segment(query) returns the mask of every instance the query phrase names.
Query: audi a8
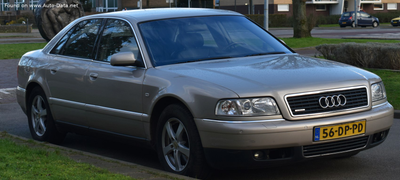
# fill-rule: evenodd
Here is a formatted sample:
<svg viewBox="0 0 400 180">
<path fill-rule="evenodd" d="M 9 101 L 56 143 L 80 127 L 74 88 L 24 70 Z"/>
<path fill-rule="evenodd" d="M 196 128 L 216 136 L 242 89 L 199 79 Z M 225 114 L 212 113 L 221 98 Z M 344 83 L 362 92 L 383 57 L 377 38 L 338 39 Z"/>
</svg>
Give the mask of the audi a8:
<svg viewBox="0 0 400 180">
<path fill-rule="evenodd" d="M 268 32 L 239 13 L 224 10 L 172 8 L 123 11 L 86 16 L 76 20 L 67 26 L 42 49 L 29 52 L 22 56 L 18 65 L 18 81 L 17 94 L 18 102 L 26 114 L 32 137 L 36 140 L 61 143 L 67 133 L 91 132 L 95 134 L 108 135 L 114 138 L 127 138 L 139 143 L 145 143 L 156 151 L 165 170 L 181 174 L 203 178 L 214 168 L 255 168 L 272 166 L 324 157 L 349 157 L 381 143 L 385 140 L 393 121 L 393 107 L 387 101 L 384 85 L 380 77 L 363 69 L 332 61 L 301 56 Z"/>
</svg>

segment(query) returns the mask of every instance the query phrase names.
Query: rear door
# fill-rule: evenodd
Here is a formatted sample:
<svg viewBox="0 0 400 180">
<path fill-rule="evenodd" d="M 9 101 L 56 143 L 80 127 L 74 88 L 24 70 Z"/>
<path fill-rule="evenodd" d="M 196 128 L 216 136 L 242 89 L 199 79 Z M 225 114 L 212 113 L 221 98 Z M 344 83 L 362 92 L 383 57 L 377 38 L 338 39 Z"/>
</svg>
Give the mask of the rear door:
<svg viewBox="0 0 400 180">
<path fill-rule="evenodd" d="M 99 39 L 99 46 L 97 52 L 97 56 L 94 61 L 90 66 L 85 79 L 90 84 L 87 88 L 87 113 L 91 128 L 132 137 L 143 138 L 145 137 L 142 119 L 142 84 L 146 70 L 143 65 L 135 66 L 110 66 L 110 60 L 112 55 L 119 52 L 124 52 L 128 51 L 133 52 L 136 59 L 142 62 L 142 57 L 132 28 L 128 21 L 120 19 L 108 19 L 105 24 L 103 32 Z"/>
<path fill-rule="evenodd" d="M 50 52 L 50 63 L 48 71 L 46 73 L 47 82 L 50 90 L 50 104 L 52 104 L 52 111 L 53 115 L 56 120 L 84 126 L 88 125 L 85 119 L 85 113 L 84 106 L 87 99 L 85 87 L 88 85 L 84 78 L 89 67 L 92 62 L 92 55 L 98 33 L 101 25 L 102 19 L 92 19 L 90 20 L 85 20 L 77 24 L 70 30 L 65 35 Z"/>
</svg>

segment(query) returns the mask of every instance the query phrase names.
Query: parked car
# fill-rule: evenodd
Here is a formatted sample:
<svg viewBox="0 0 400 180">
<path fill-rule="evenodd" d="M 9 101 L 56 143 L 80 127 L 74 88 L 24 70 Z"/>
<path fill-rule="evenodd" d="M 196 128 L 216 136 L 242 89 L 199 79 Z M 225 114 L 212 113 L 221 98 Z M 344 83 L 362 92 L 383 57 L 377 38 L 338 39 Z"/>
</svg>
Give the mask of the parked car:
<svg viewBox="0 0 400 180">
<path fill-rule="evenodd" d="M 398 18 L 393 18 L 391 21 L 391 25 L 395 27 L 395 26 L 399 26 L 400 24 L 400 17 L 396 17 Z"/>
<path fill-rule="evenodd" d="M 367 26 L 371 26 L 374 28 L 379 26 L 379 19 L 364 12 L 360 11 L 358 11 L 357 14 L 357 26 L 365 27 Z M 356 27 L 355 16 L 355 11 L 352 11 L 348 12 L 344 12 L 339 19 L 339 23 L 340 27 L 345 27 L 347 26 Z"/>
<path fill-rule="evenodd" d="M 239 13 L 224 10 L 172 8 L 123 11 L 85 16 L 69 24 L 42 49 L 26 53 L 19 61 L 17 95 L 18 103 L 27 115 L 31 135 L 35 140 L 61 143 L 67 133 L 72 132 L 126 138 L 146 143 L 157 151 L 161 164 L 167 171 L 202 178 L 213 168 L 243 168 L 266 167 L 325 157 L 347 157 L 383 143 L 393 122 L 393 108 L 387 100 L 384 86 L 380 77 L 363 69 L 332 61 L 300 56 L 271 34 Z"/>
</svg>

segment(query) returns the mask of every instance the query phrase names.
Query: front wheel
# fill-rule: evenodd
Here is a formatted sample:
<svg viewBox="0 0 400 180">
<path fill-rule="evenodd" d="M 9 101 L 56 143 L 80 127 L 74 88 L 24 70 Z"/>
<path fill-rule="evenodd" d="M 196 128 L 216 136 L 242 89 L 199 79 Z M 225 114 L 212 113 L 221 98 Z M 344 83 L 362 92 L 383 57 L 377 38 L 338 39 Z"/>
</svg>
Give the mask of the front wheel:
<svg viewBox="0 0 400 180">
<path fill-rule="evenodd" d="M 156 145 L 158 156 L 164 169 L 168 171 L 184 175 L 186 175 L 198 178 L 204 178 L 210 175 L 210 170 L 205 159 L 199 135 L 191 114 L 187 109 L 179 105 L 174 104 L 169 106 L 161 113 L 157 128 L 157 143 Z"/>
<path fill-rule="evenodd" d="M 60 133 L 56 127 L 45 95 L 41 88 L 37 87 L 32 90 L 32 91 L 29 97 L 27 105 L 27 110 L 28 122 L 30 130 L 31 135 L 33 139 L 41 141 L 45 141 L 57 144 L 62 142 L 65 137 L 66 133 Z"/>
<path fill-rule="evenodd" d="M 374 28 L 378 27 L 379 24 L 375 21 L 372 23 L 372 27 Z"/>
</svg>

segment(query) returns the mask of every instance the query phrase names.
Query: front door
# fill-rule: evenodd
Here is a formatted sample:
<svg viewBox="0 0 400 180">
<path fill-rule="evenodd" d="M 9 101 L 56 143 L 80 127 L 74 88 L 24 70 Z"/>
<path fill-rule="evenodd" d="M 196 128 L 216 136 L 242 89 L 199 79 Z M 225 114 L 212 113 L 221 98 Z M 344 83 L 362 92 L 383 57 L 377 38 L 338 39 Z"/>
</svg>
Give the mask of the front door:
<svg viewBox="0 0 400 180">
<path fill-rule="evenodd" d="M 141 57 L 136 40 L 131 27 L 127 21 L 116 19 L 108 19 L 105 25 L 104 30 L 100 38 L 97 56 L 89 69 L 85 79 L 90 85 L 87 89 L 87 105 L 86 105 L 88 120 L 92 129 L 104 131 L 127 136 L 141 138 L 145 137 L 142 119 L 142 84 L 146 70 L 141 66 L 128 66 L 124 67 L 118 66 L 111 66 L 109 63 L 112 55 L 116 53 L 129 51 L 133 52 L 137 60 L 141 62 Z"/>
</svg>

